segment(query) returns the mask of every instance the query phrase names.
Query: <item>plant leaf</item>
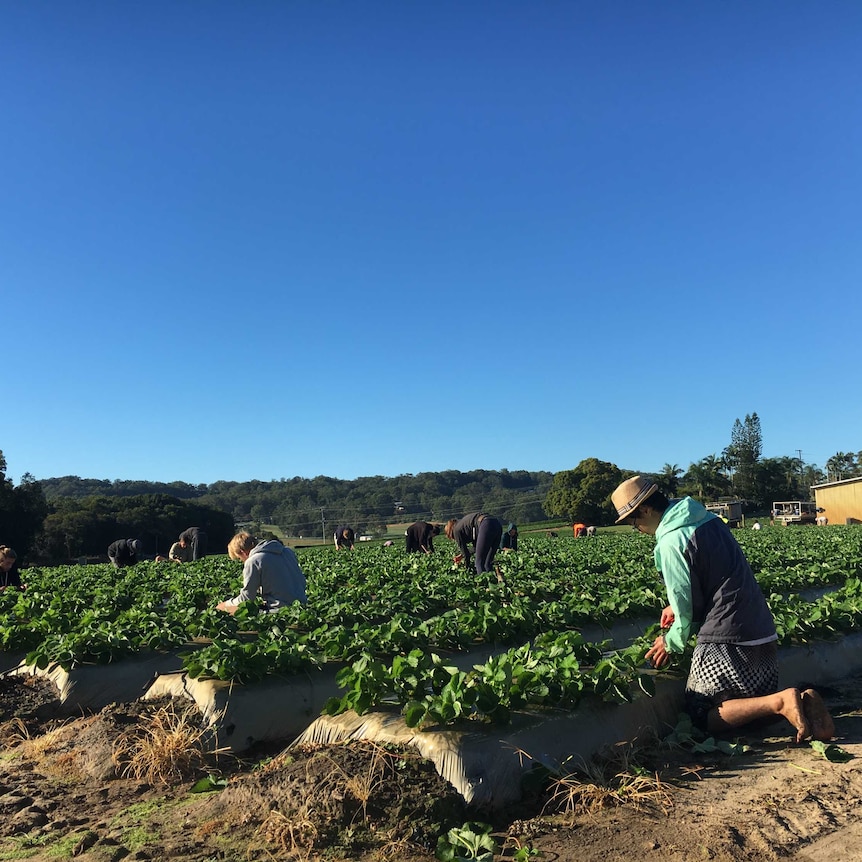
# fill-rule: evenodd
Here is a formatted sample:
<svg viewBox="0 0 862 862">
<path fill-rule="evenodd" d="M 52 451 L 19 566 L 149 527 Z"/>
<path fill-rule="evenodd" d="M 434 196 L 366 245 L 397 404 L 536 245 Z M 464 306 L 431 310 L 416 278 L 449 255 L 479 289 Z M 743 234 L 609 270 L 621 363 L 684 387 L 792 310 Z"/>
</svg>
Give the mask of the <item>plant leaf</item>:
<svg viewBox="0 0 862 862">
<path fill-rule="evenodd" d="M 811 748 L 826 759 L 832 762 L 846 762 L 853 759 L 854 755 L 834 743 L 828 743 L 818 740 L 812 740 L 810 743 Z"/>
<path fill-rule="evenodd" d="M 228 783 L 226 778 L 218 778 L 210 775 L 201 779 L 192 786 L 189 791 L 191 793 L 204 793 L 224 789 Z"/>
</svg>

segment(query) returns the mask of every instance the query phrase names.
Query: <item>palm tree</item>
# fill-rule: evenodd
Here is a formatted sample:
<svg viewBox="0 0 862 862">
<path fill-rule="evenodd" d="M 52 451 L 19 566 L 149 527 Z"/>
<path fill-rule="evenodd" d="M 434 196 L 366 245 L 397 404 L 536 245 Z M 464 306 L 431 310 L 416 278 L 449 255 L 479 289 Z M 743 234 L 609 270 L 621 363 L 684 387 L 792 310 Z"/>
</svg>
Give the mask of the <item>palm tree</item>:
<svg viewBox="0 0 862 862">
<path fill-rule="evenodd" d="M 717 499 L 727 487 L 727 479 L 722 473 L 721 461 L 713 454 L 705 457 L 698 462 L 691 464 L 684 480 L 701 500 Z"/>
<path fill-rule="evenodd" d="M 827 475 L 829 480 L 834 481 L 852 477 L 856 474 L 856 470 L 855 459 L 853 453 L 848 453 L 838 452 L 826 461 L 826 465 Z"/>
<path fill-rule="evenodd" d="M 679 479 L 685 472 L 676 464 L 665 463 L 657 477 L 657 483 L 664 494 L 669 497 L 675 497 L 678 491 Z"/>
</svg>

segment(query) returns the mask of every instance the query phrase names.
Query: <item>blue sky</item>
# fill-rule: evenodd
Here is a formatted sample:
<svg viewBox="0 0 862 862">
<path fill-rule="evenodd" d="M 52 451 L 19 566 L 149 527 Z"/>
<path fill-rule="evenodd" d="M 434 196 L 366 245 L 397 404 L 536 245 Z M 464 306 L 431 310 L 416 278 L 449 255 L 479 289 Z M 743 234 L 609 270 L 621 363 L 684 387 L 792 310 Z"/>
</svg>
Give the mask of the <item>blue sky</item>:
<svg viewBox="0 0 862 862">
<path fill-rule="evenodd" d="M 0 278 L 5 335 L 3 449 L 10 474 L 200 482 L 325 475 L 347 478 L 455 469 L 567 470 L 588 456 L 644 472 L 722 452 L 735 420 L 755 411 L 761 416 L 765 456 L 797 455 L 822 466 L 834 452 L 862 449 L 858 343 L 862 208 L 862 5 L 856 2 L 274 2 L 28 2 L 0 7 L 0 92 L 5 132 L 0 138 Z"/>
</svg>

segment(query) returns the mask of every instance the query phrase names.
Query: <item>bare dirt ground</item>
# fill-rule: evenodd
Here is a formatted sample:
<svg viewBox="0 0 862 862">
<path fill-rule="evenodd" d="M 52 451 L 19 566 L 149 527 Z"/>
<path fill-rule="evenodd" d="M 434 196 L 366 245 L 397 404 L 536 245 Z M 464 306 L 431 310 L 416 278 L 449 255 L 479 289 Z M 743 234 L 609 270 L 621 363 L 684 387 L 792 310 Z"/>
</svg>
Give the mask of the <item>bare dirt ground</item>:
<svg viewBox="0 0 862 862">
<path fill-rule="evenodd" d="M 741 739 L 750 749 L 739 757 L 652 742 L 633 751 L 622 746 L 603 766 L 606 776 L 627 768 L 628 779 L 616 789 L 624 804 L 584 783 L 550 784 L 537 780 L 517 810 L 494 813 L 468 810 L 459 795 L 413 752 L 365 743 L 259 753 L 245 761 L 207 755 L 208 740 L 195 711 L 183 702 L 164 701 L 111 706 L 96 715 L 60 721 L 54 685 L 35 677 L 4 677 L 0 687 L 0 859 L 57 860 L 183 859 L 192 862 L 288 859 L 432 860 L 438 834 L 471 820 L 492 824 L 500 858 L 589 862 L 723 860 L 862 861 L 862 678 L 849 678 L 822 690 L 836 721 L 837 743 L 852 759 L 835 763 L 807 744 L 791 744 L 789 727 L 776 725 Z M 189 792 L 202 777 L 210 792 Z"/>
</svg>

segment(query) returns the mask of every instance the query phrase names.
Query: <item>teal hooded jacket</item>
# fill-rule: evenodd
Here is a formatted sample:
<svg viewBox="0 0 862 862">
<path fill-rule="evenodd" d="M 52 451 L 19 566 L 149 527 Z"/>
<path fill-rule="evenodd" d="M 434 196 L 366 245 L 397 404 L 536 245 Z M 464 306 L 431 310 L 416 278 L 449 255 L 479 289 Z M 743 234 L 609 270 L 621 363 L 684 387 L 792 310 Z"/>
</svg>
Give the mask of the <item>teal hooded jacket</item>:
<svg viewBox="0 0 862 862">
<path fill-rule="evenodd" d="M 664 581 L 675 621 L 664 637 L 669 652 L 682 653 L 691 635 L 697 633 L 699 641 L 752 645 L 777 640 L 773 618 L 762 592 L 740 547 L 727 525 L 693 498 L 687 497 L 672 504 L 664 513 L 656 531 L 655 564 Z"/>
</svg>

